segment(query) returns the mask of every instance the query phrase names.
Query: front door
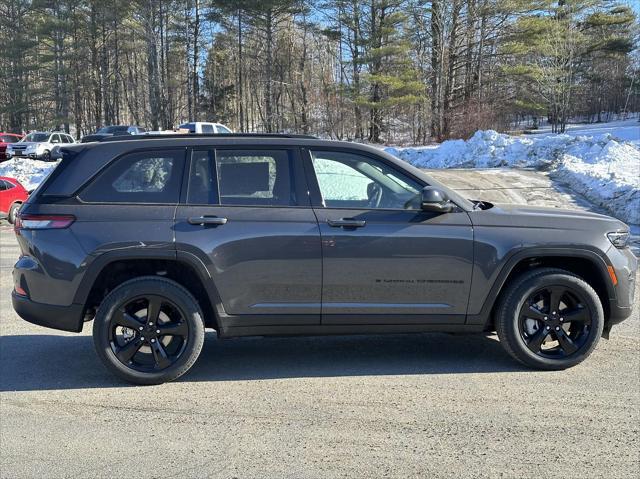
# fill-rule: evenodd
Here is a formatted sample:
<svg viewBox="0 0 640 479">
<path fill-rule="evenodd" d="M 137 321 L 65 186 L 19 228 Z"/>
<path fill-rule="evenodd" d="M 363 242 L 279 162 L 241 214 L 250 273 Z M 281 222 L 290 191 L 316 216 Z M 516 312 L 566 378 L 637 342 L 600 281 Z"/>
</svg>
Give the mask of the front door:
<svg viewBox="0 0 640 479">
<path fill-rule="evenodd" d="M 177 250 L 197 255 L 206 266 L 220 301 L 218 315 L 227 327 L 250 326 L 319 324 L 321 303 L 321 251 L 318 225 L 310 203 L 297 149 L 274 149 L 251 147 L 194 150 L 191 154 L 189 177 L 183 204 L 178 207 L 175 226 Z"/>
<path fill-rule="evenodd" d="M 473 254 L 473 231 L 468 215 L 462 210 L 446 214 L 427 213 L 419 209 L 419 197 L 423 184 L 382 160 L 368 155 L 343 151 L 318 150 L 309 152 L 309 159 L 321 196 L 321 205 L 315 208 L 321 233 L 323 262 L 322 324 L 371 324 L 464 323 L 469 295 Z"/>
</svg>

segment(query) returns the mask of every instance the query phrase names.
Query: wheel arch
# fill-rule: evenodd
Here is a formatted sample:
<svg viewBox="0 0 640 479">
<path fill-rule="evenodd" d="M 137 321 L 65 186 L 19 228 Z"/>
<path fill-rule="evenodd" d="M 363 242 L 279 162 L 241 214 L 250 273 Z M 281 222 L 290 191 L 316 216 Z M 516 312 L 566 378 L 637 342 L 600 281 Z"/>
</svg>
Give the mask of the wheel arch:
<svg viewBox="0 0 640 479">
<path fill-rule="evenodd" d="M 547 267 L 553 267 L 571 272 L 581 277 L 594 288 L 600 299 L 605 315 L 605 321 L 608 321 L 611 309 L 611 303 L 615 303 L 616 299 L 615 289 L 611 283 L 608 270 L 608 264 L 603 253 L 594 250 L 567 248 L 540 249 L 536 248 L 523 251 L 516 253 L 505 263 L 484 302 L 480 315 L 467 322 L 472 324 L 483 323 L 485 330 L 494 330 L 494 313 L 507 284 L 514 278 L 525 272 L 534 268 Z"/>
<path fill-rule="evenodd" d="M 171 251 L 160 251 L 131 254 L 124 252 L 113 251 L 100 255 L 88 266 L 81 284 L 74 298 L 74 303 L 84 305 L 85 316 L 91 317 L 108 292 L 126 280 L 141 276 L 158 276 L 174 280 L 190 291 L 199 303 L 205 316 L 205 325 L 218 330 L 219 325 L 217 309 L 220 305 L 219 295 L 206 268 L 196 256 L 186 253 Z"/>
</svg>

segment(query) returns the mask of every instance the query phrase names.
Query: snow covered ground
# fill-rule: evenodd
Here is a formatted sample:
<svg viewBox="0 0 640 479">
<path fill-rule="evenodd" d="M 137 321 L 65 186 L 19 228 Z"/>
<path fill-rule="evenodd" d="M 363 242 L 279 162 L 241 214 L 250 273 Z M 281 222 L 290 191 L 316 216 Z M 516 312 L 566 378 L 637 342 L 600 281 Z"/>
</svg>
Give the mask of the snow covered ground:
<svg viewBox="0 0 640 479">
<path fill-rule="evenodd" d="M 46 162 L 37 160 L 25 159 L 13 159 L 0 163 L 0 176 L 15 178 L 29 191 L 35 189 L 49 174 L 57 166 L 57 162 Z"/>
<path fill-rule="evenodd" d="M 637 119 L 623 121 L 569 128 L 568 133 L 560 135 L 547 133 L 525 136 L 511 136 L 490 130 L 477 132 L 468 140 L 450 140 L 439 145 L 411 148 L 386 147 L 386 151 L 420 168 L 468 168 L 523 167 L 547 170 L 553 178 L 558 180 L 627 223 L 640 224 L 640 124 Z"/>
<path fill-rule="evenodd" d="M 637 117 L 624 120 L 618 120 L 604 123 L 590 124 L 569 124 L 567 127 L 567 134 L 573 135 L 577 134 L 589 136 L 590 135 L 598 135 L 608 133 L 617 138 L 624 141 L 629 141 L 640 145 L 640 124 Z M 552 135 L 550 126 L 544 126 L 535 132 L 534 135 Z"/>
</svg>

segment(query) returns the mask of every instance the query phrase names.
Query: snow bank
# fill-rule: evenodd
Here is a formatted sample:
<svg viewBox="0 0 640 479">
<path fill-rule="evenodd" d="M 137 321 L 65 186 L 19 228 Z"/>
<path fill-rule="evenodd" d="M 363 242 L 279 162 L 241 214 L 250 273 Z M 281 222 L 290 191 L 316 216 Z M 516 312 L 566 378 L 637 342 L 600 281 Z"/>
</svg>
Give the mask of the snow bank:
<svg viewBox="0 0 640 479">
<path fill-rule="evenodd" d="M 37 160 L 25 159 L 14 159 L 0 163 L 0 176 L 15 178 L 29 191 L 35 189 L 50 173 L 57 166 L 57 162 L 46 162 Z"/>
<path fill-rule="evenodd" d="M 436 146 L 409 148 L 385 148 L 386 151 L 420 168 L 481 168 L 504 167 L 526 167 L 549 170 L 552 177 L 561 181 L 596 204 L 605 208 L 615 216 L 628 223 L 640 224 L 640 147 L 633 142 L 625 142 L 608 133 L 592 136 L 566 134 L 562 135 L 515 137 L 489 130 L 476 132 L 469 140 L 450 140 Z"/>
</svg>

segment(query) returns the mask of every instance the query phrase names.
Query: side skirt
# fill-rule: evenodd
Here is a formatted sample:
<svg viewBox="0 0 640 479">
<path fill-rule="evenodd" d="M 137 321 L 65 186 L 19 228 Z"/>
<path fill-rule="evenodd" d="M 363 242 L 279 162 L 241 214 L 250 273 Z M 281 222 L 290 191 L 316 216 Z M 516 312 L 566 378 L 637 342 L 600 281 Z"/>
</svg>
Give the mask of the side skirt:
<svg viewBox="0 0 640 479">
<path fill-rule="evenodd" d="M 439 332 L 450 333 L 481 333 L 484 325 L 444 324 L 395 324 L 391 325 L 371 324 L 358 324 L 356 325 L 300 325 L 256 326 L 238 326 L 225 328 L 218 332 L 219 337 L 226 338 L 249 336 L 311 336 L 334 335 L 367 334 L 388 334 L 411 333 Z"/>
</svg>

